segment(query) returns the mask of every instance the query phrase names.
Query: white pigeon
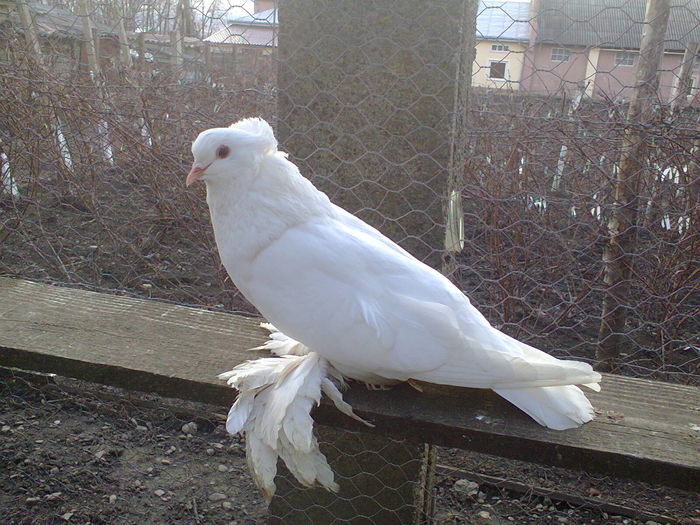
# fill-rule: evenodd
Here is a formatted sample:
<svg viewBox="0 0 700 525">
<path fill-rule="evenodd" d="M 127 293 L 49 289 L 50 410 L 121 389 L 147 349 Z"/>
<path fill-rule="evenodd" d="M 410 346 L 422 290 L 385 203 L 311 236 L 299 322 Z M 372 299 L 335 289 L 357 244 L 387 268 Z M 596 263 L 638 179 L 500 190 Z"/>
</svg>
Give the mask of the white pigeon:
<svg viewBox="0 0 700 525">
<path fill-rule="evenodd" d="M 595 414 L 590 403 L 576 384 L 599 390 L 600 375 L 586 363 L 558 359 L 518 341 L 492 327 L 484 317 L 444 275 L 422 263 L 371 226 L 334 204 L 306 178 L 278 147 L 272 129 L 266 121 L 250 117 L 228 127 L 204 130 L 192 144 L 194 162 L 186 180 L 187 186 L 198 180 L 204 181 L 217 246 L 224 265 L 237 288 L 286 337 L 319 354 L 341 375 L 377 386 L 411 380 L 466 387 L 491 388 L 541 424 L 552 429 L 569 429 L 590 421 Z"/>
</svg>

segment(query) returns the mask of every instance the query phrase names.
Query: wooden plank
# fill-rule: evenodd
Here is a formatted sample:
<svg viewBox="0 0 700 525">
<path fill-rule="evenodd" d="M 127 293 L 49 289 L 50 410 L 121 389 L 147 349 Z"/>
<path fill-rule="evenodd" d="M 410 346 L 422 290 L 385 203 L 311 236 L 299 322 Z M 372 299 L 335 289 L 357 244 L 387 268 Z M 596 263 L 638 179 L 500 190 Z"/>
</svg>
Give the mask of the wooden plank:
<svg viewBox="0 0 700 525">
<path fill-rule="evenodd" d="M 3 278 L 0 282 L 0 344 L 2 365 L 59 374 L 136 390 L 150 391 L 163 395 L 201 401 L 224 406 L 235 398 L 235 394 L 216 379 L 217 374 L 258 355 L 247 351 L 264 340 L 264 333 L 258 328 L 259 320 L 169 304 L 45 285 Z"/>
<path fill-rule="evenodd" d="M 588 393 L 600 416 L 593 422 L 574 430 L 559 432 L 543 428 L 488 390 L 439 388 L 439 396 L 427 386 L 422 394 L 405 385 L 386 391 L 368 391 L 356 384 L 345 396 L 358 412 L 378 425 L 373 431 L 386 435 L 545 464 L 669 485 L 689 490 L 700 490 L 700 461 L 697 426 L 700 422 L 700 388 L 611 375 L 605 375 L 601 393 Z M 138 390 L 229 407 L 235 393 L 216 379 L 217 374 L 260 354 L 245 350 L 262 343 L 266 335 L 258 326 L 259 320 L 171 304 L 34 283 L 18 279 L 0 278 L 0 365 L 53 373 Z M 319 424 L 364 431 L 368 430 L 324 403 L 314 413 Z"/>
</svg>

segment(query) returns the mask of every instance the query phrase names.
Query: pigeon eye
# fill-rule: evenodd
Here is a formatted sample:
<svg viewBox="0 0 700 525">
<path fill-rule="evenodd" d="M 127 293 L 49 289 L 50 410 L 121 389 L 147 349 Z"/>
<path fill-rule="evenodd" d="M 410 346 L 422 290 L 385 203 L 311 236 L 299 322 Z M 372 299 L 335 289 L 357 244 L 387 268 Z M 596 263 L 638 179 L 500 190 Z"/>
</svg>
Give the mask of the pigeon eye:
<svg viewBox="0 0 700 525">
<path fill-rule="evenodd" d="M 228 146 L 222 145 L 217 148 L 216 154 L 218 158 L 222 159 L 226 158 L 229 154 L 230 153 L 230 149 Z"/>
</svg>

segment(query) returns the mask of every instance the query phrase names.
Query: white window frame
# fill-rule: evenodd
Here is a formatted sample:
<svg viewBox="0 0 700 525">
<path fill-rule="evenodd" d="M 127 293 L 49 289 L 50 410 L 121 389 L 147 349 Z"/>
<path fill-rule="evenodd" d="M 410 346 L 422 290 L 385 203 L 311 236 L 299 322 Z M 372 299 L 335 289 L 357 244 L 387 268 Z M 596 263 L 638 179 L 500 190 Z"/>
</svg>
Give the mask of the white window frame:
<svg viewBox="0 0 700 525">
<path fill-rule="evenodd" d="M 635 65 L 636 55 L 635 53 L 627 51 L 616 51 L 614 59 L 614 65 L 622 67 L 630 67 Z"/>
<path fill-rule="evenodd" d="M 509 80 L 508 75 L 508 62 L 503 60 L 489 60 L 489 66 L 487 74 L 487 77 L 489 80 L 501 82 L 506 82 Z M 491 77 L 491 68 L 494 63 L 504 64 L 504 77 Z"/>
<path fill-rule="evenodd" d="M 562 47 L 556 47 L 552 48 L 551 55 L 551 61 L 556 62 L 569 62 L 572 53 L 570 49 Z"/>
<path fill-rule="evenodd" d="M 509 45 L 507 44 L 492 44 L 491 47 L 491 51 L 494 52 L 503 52 L 505 53 L 510 51 Z"/>
</svg>

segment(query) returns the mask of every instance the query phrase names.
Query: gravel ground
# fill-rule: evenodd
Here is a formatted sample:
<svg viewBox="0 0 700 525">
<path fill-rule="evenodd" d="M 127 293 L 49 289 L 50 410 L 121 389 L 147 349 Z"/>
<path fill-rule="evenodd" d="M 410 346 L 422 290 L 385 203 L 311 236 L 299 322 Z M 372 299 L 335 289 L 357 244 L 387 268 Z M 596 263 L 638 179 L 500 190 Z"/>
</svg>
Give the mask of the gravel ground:
<svg viewBox="0 0 700 525">
<path fill-rule="evenodd" d="M 16 375 L 0 380 L 0 524 L 225 524 L 249 525 L 266 523 L 266 509 L 248 473 L 242 439 L 225 434 L 223 412 L 214 407 L 159 398 L 57 377 L 44 384 Z M 700 511 L 697 494 L 538 466 L 443 448 L 439 450 L 436 483 L 436 523 L 519 524 L 619 524 L 628 525 L 664 523 L 700 524 Z"/>
</svg>

